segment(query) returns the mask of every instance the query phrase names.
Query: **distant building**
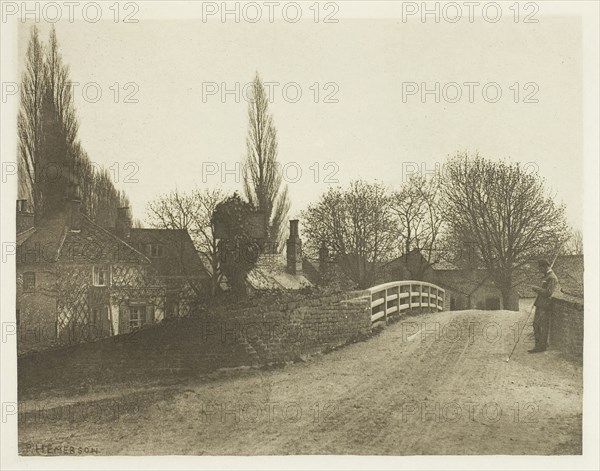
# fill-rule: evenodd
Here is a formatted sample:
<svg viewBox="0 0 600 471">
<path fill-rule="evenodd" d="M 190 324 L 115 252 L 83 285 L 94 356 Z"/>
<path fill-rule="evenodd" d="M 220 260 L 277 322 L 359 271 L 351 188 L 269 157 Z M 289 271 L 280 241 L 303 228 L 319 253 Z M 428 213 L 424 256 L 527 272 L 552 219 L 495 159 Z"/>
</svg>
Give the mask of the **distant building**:
<svg viewBox="0 0 600 471">
<path fill-rule="evenodd" d="M 431 262 L 416 248 L 409 252 L 389 262 L 382 265 L 377 284 L 394 281 L 411 280 L 424 281 L 438 285 L 446 291 L 444 310 L 457 310 L 468 309 L 491 310 L 505 309 L 501 292 L 489 275 L 487 270 L 480 268 L 461 268 L 452 263 L 440 258 L 437 254 L 433 254 Z M 516 291 L 513 295 L 518 298 Z"/>
<path fill-rule="evenodd" d="M 365 263 L 365 269 L 369 269 L 373 275 L 372 286 L 389 282 L 403 280 L 413 280 L 433 282 L 433 271 L 429 263 L 419 250 L 414 249 L 408 253 L 387 262 Z M 358 287 L 357 283 L 351 279 L 345 271 L 339 257 L 330 253 L 329 248 L 324 245 L 319 249 L 319 258 L 315 261 L 304 259 L 304 272 L 314 284 L 325 284 L 343 289 L 354 289 Z M 355 255 L 345 255 L 346 266 L 356 266 L 359 262 Z"/>
<path fill-rule="evenodd" d="M 483 310 L 494 310 L 509 309 L 509 306 L 505 306 L 500 289 L 496 286 L 495 282 L 491 279 L 488 272 L 483 269 L 461 269 L 457 267 L 453 269 L 436 269 L 434 263 L 433 270 L 434 276 L 432 282 L 445 290 L 445 310 L 452 310 L 474 309 Z M 513 296 L 512 305 L 518 305 L 518 294 L 513 291 Z"/>
<path fill-rule="evenodd" d="M 381 264 L 380 273 L 377 284 L 394 281 L 403 280 L 415 280 L 429 282 L 433 283 L 434 276 L 432 266 L 420 250 L 414 249 L 389 262 Z"/>
<path fill-rule="evenodd" d="M 209 275 L 202 265 L 187 231 L 148 229 L 132 229 L 128 208 L 120 208 L 116 229 L 112 230 L 101 227 L 80 212 L 80 201 L 75 198 L 66 202 L 64 210 L 42 220 L 35 226 L 26 202 L 20 200 L 17 205 L 17 324 L 19 352 L 42 349 L 50 346 L 90 340 L 129 332 L 168 317 L 188 314 L 205 286 Z"/>
</svg>

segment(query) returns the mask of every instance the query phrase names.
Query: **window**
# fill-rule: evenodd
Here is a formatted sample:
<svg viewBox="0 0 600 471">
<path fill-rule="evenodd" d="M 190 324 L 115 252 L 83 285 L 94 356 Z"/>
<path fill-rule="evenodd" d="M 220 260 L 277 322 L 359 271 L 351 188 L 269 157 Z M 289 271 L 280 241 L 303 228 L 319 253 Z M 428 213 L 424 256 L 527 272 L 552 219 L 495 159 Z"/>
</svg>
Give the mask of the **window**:
<svg viewBox="0 0 600 471">
<path fill-rule="evenodd" d="M 148 250 L 147 252 L 150 257 L 155 258 L 162 258 L 163 256 L 163 245 L 161 244 L 149 244 L 148 246 Z"/>
<path fill-rule="evenodd" d="M 93 282 L 94 286 L 109 286 L 109 271 L 107 267 L 93 266 Z"/>
<path fill-rule="evenodd" d="M 34 291 L 36 286 L 36 276 L 34 272 L 25 272 L 23 275 L 23 291 L 28 292 Z"/>
<path fill-rule="evenodd" d="M 129 325 L 130 329 L 135 329 L 141 327 L 143 324 L 143 317 L 145 317 L 145 306 L 130 306 L 129 313 Z"/>
</svg>

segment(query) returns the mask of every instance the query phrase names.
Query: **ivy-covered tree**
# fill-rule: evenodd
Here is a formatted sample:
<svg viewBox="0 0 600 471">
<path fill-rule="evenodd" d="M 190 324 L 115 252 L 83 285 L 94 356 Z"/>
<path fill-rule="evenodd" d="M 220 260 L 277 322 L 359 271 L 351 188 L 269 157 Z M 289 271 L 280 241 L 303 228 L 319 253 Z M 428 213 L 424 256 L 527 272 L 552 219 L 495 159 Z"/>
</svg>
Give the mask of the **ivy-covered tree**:
<svg viewBox="0 0 600 471">
<path fill-rule="evenodd" d="M 246 295 L 246 283 L 247 275 L 254 266 L 259 254 L 259 246 L 251 235 L 250 225 L 251 215 L 256 211 L 253 205 L 243 200 L 238 194 L 234 193 L 216 206 L 212 220 L 214 225 L 218 230 L 219 239 L 218 248 L 220 265 L 235 295 L 242 296 Z"/>
</svg>

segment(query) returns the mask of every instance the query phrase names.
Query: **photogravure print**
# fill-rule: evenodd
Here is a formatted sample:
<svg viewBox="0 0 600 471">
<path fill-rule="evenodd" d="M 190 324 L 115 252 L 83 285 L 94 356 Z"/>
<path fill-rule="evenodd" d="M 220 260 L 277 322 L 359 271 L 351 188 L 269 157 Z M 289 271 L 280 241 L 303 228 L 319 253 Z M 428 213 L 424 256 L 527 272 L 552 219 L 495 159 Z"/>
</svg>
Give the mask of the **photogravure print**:
<svg viewBox="0 0 600 471">
<path fill-rule="evenodd" d="M 592 267 L 588 192 L 585 101 L 590 24 L 582 17 L 599 8 L 555 2 L 296 2 L 2 1 L 3 52 L 12 53 L 10 73 L 2 63 L 2 204 L 12 212 L 2 232 L 2 322 L 3 382 L 1 427 L 14 429 L 9 469 L 23 469 L 28 459 L 51 456 L 70 467 L 73 455 L 91 462 L 111 457 L 116 466 L 143 467 L 146 457 L 268 456 L 307 457 L 392 457 L 407 466 L 416 455 L 476 457 L 513 454 L 520 459 L 505 466 L 529 467 L 527 459 L 568 456 L 572 469 L 586 469 L 588 431 L 583 426 L 584 352 L 584 231 L 587 275 Z M 598 348 L 586 322 L 585 349 Z M 125 465 L 122 456 L 140 457 L 134 466 Z"/>
</svg>

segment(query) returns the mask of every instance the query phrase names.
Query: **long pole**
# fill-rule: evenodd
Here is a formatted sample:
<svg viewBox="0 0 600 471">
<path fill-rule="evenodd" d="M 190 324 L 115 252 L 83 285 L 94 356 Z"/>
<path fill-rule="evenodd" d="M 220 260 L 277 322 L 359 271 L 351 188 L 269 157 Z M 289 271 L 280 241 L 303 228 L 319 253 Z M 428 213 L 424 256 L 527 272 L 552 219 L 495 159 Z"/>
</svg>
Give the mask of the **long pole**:
<svg viewBox="0 0 600 471">
<path fill-rule="evenodd" d="M 516 341 L 509 355 L 506 360 L 506 362 L 509 362 L 520 340 L 522 332 L 524 331 L 525 327 L 528 323 L 528 321 L 535 307 L 535 303 L 534 303 L 531 308 L 531 309 L 523 326 L 520 331 Z M 559 253 L 561 246 L 562 248 L 562 243 L 561 245 L 557 251 L 552 262 L 550 266 L 551 269 L 555 263 Z"/>
<path fill-rule="evenodd" d="M 528 323 L 528 321 L 535 307 L 535 303 L 534 303 L 531 308 L 526 320 L 523 326 L 520 331 L 516 341 L 509 355 L 506 359 L 506 362 L 509 362 L 519 342 L 522 333 Z"/>
</svg>

